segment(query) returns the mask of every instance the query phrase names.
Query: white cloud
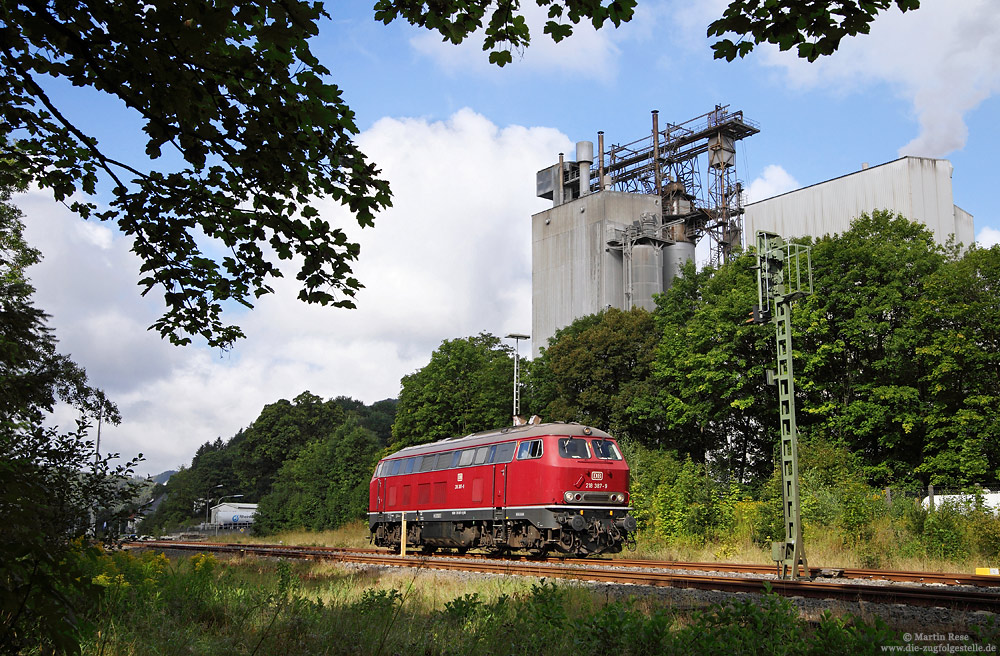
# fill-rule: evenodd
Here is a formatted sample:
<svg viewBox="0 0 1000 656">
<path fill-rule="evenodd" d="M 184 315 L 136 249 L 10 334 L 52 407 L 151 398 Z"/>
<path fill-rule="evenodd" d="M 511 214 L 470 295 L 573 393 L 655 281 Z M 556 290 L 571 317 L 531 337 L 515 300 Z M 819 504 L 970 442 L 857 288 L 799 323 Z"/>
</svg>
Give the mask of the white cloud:
<svg viewBox="0 0 1000 656">
<path fill-rule="evenodd" d="M 78 233 L 84 241 L 97 247 L 102 250 L 110 250 L 113 240 L 113 232 L 107 227 L 93 223 L 86 222 L 82 222 L 75 225 Z"/>
<path fill-rule="evenodd" d="M 655 7 L 641 6 L 636 8 L 636 14 L 631 21 L 616 28 L 609 22 L 598 31 L 586 19 L 573 26 L 573 35 L 556 44 L 543 31 L 547 18 L 547 10 L 534 3 L 524 3 L 521 8 L 531 33 L 532 43 L 521 53 L 514 52 L 513 62 L 505 68 L 538 72 L 572 74 L 588 80 L 612 81 L 617 74 L 621 55 L 619 44 L 625 41 L 641 41 L 652 38 Z M 488 53 L 482 50 L 484 40 L 483 29 L 477 32 L 458 45 L 443 41 L 439 33 L 421 29 L 410 41 L 411 47 L 447 71 L 473 71 L 483 75 L 499 69 L 488 62 Z"/>
<path fill-rule="evenodd" d="M 403 118 L 384 118 L 358 137 L 359 146 L 379 165 L 394 190 L 393 206 L 377 218 L 375 228 L 360 229 L 341 207 L 331 204 L 321 209 L 332 225 L 354 225 L 350 232 L 363 246 L 354 270 L 365 287 L 358 295 L 356 311 L 300 304 L 293 270 L 274 285 L 278 293 L 260 298 L 254 312 L 226 319 L 239 322 L 249 337 L 225 354 L 205 348 L 175 348 L 145 330 L 159 313 L 162 302 L 153 292 L 143 300 L 136 285 L 138 264 L 125 238 L 109 231 L 110 239 L 93 239 L 95 225 L 83 223 L 40 193 L 17 199 L 25 211 L 29 239 L 47 257 L 29 273 L 38 289 L 37 304 L 50 313 L 61 348 L 89 371 L 91 381 L 118 403 L 124 418 L 122 426 L 102 428 L 102 451 L 147 454 L 140 471 L 154 473 L 188 463 L 198 445 L 218 437 L 227 439 L 254 420 L 263 405 L 308 390 L 325 398 L 344 395 L 370 402 L 398 395 L 400 378 L 424 365 L 441 341 L 487 331 L 500 335 L 530 328 L 530 216 L 549 204 L 534 197 L 535 172 L 572 147 L 568 138 L 554 129 L 513 126 L 501 128 L 467 108 L 440 122 Z M 64 424 L 75 418 L 64 408 L 55 417 Z"/>
<path fill-rule="evenodd" d="M 990 227 L 983 227 L 980 231 L 976 238 L 976 245 L 983 248 L 989 248 L 998 244 L 1000 244 L 1000 230 Z"/>
<path fill-rule="evenodd" d="M 894 7 L 876 19 L 869 34 L 843 40 L 837 53 L 813 63 L 804 62 L 792 52 L 779 52 L 776 47 L 762 48 L 766 63 L 784 69 L 791 83 L 807 87 L 825 87 L 837 91 L 852 92 L 885 83 L 897 95 L 911 102 L 921 133 L 898 150 L 900 155 L 940 157 L 965 146 L 968 136 L 964 116 L 1000 90 L 1000 5 L 994 0 L 924 0 L 918 10 L 903 13 Z"/>
<path fill-rule="evenodd" d="M 721 17 L 731 0 L 701 0 L 697 2 L 673 2 L 661 7 L 670 12 L 664 22 L 666 29 L 670 30 L 671 42 L 681 45 L 686 49 L 697 53 L 701 56 L 712 60 L 714 54 L 706 41 L 706 34 L 708 26 L 715 20 Z"/>
<path fill-rule="evenodd" d="M 802 185 L 781 166 L 772 164 L 767 166 L 762 173 L 749 184 L 746 194 L 746 202 L 751 203 L 759 201 L 797 189 Z"/>
</svg>

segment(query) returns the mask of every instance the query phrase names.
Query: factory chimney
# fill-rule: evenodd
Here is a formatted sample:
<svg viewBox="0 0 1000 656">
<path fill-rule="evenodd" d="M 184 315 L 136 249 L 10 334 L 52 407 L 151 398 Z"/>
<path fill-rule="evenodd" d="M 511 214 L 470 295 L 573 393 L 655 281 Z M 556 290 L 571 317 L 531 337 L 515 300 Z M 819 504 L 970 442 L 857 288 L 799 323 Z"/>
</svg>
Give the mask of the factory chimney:
<svg viewBox="0 0 1000 656">
<path fill-rule="evenodd" d="M 579 194 L 581 197 L 590 194 L 590 170 L 593 160 L 593 142 L 587 141 L 581 141 L 576 143 L 577 155 L 576 159 L 579 167 Z"/>
</svg>

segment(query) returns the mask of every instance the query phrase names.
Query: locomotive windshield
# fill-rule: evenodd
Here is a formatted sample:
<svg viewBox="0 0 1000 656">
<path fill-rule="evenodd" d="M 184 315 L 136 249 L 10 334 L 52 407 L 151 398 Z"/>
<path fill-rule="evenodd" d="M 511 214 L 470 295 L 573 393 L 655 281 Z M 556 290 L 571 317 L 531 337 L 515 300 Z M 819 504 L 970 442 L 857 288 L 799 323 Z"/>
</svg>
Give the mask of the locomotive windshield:
<svg viewBox="0 0 1000 656">
<path fill-rule="evenodd" d="M 602 459 L 619 460 L 623 459 L 616 445 L 612 441 L 605 440 L 593 439 L 592 444 L 596 457 Z"/>
<path fill-rule="evenodd" d="M 590 459 L 590 451 L 586 440 L 581 438 L 560 438 L 558 441 L 558 449 L 560 457 L 571 459 Z"/>
</svg>

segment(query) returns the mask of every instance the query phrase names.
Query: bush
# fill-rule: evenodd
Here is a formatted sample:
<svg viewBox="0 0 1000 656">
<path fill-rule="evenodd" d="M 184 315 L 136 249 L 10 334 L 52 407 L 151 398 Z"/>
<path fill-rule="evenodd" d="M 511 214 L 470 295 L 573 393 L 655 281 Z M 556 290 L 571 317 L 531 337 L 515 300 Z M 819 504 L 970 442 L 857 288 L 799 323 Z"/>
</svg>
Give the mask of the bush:
<svg viewBox="0 0 1000 656">
<path fill-rule="evenodd" d="M 875 520 L 885 514 L 885 502 L 881 492 L 860 483 L 855 483 L 845 487 L 842 499 L 842 510 L 840 520 L 842 538 L 845 544 L 852 546 L 871 542 L 875 534 Z"/>
<path fill-rule="evenodd" d="M 971 539 L 971 547 L 976 554 L 986 559 L 995 560 L 1000 558 L 1000 517 L 998 513 L 982 509 L 976 509 L 969 518 L 969 532 Z"/>
<path fill-rule="evenodd" d="M 653 502 L 655 532 L 659 537 L 674 538 L 706 537 L 710 529 L 717 525 L 719 520 L 711 483 L 704 467 L 686 459 L 674 481 L 661 483 L 656 490 Z"/>
</svg>

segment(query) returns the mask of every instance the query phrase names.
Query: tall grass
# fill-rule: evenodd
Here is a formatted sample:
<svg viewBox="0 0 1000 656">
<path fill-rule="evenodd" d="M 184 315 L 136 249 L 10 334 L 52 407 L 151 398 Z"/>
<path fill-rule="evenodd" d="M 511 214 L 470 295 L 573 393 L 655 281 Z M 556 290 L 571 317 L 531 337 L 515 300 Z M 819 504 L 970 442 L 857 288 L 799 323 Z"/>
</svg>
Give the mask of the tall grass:
<svg viewBox="0 0 1000 656">
<path fill-rule="evenodd" d="M 239 558 L 221 562 L 208 554 L 168 561 L 162 554 L 117 552 L 90 562 L 90 576 L 105 588 L 100 604 L 87 612 L 96 629 L 83 640 L 84 655 L 202 654 L 208 656 L 238 654 L 420 655 L 565 654 L 773 654 L 879 653 L 881 645 L 901 645 L 900 634 L 879 620 L 829 614 L 804 619 L 788 601 L 772 595 L 692 610 L 676 607 L 656 596 L 609 596 L 606 588 L 559 584 L 517 577 L 470 578 L 434 572 L 347 568 L 335 565 Z M 984 644 L 997 638 L 991 627 L 954 627 L 970 634 L 970 640 Z"/>
<path fill-rule="evenodd" d="M 359 520 L 342 525 L 336 529 L 321 531 L 310 531 L 304 528 L 296 531 L 287 531 L 267 536 L 256 536 L 248 534 L 233 534 L 224 536 L 219 536 L 218 541 L 232 542 L 252 544 L 273 543 L 280 542 L 287 545 L 308 546 L 325 546 L 341 548 L 370 548 L 369 531 L 367 522 Z"/>
</svg>

